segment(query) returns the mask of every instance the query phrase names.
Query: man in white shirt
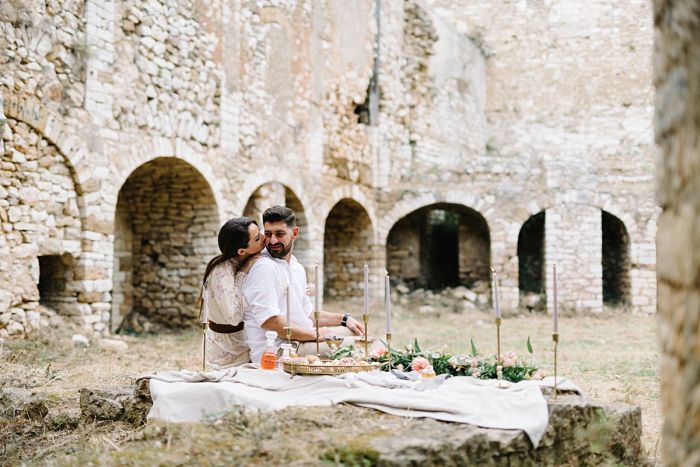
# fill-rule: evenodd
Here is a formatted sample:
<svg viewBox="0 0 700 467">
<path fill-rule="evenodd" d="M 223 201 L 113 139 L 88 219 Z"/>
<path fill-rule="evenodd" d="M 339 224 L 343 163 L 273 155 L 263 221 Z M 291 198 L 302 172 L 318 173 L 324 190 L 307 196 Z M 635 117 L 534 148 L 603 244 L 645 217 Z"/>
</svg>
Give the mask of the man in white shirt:
<svg viewBox="0 0 700 467">
<path fill-rule="evenodd" d="M 252 265 L 242 289 L 247 302 L 244 316 L 246 339 L 250 347 L 251 362 L 258 363 L 266 346 L 265 332 L 269 330 L 277 331 L 279 338 L 277 343 L 278 347 L 285 335 L 284 328 L 287 324 L 287 302 L 284 289 L 289 285 L 290 301 L 291 340 L 300 341 L 315 341 L 316 333 L 312 316 L 313 307 L 306 293 L 307 284 L 305 270 L 292 254 L 295 241 L 299 232 L 293 210 L 282 206 L 274 206 L 263 212 L 263 223 L 268 243 L 260 258 Z M 347 313 L 343 314 L 321 311 L 319 322 L 321 339 L 333 334 L 325 327 L 332 326 L 344 326 L 355 335 L 362 335 L 365 327 Z"/>
</svg>

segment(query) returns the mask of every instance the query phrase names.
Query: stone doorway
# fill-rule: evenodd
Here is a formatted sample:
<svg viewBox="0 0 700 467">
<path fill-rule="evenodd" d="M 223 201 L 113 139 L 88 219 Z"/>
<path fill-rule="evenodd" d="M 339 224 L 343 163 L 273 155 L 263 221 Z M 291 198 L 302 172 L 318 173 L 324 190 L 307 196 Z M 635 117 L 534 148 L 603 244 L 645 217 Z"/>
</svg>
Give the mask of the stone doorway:
<svg viewBox="0 0 700 467">
<path fill-rule="evenodd" d="M 77 301 L 77 293 L 69 290 L 68 284 L 74 280 L 74 261 L 72 256 L 68 254 L 62 255 L 47 255 L 38 257 L 39 269 L 39 279 L 38 283 L 39 299 L 40 304 L 49 308 L 65 313 L 70 314 L 75 308 Z"/>
<path fill-rule="evenodd" d="M 544 310 L 546 305 L 545 298 L 545 211 L 541 211 L 528 219 L 521 228 L 518 238 L 517 250 L 518 260 L 518 283 L 520 294 L 520 307 L 535 310 Z"/>
<path fill-rule="evenodd" d="M 488 226 L 482 215 L 476 211 L 465 206 L 454 204 L 441 203 L 424 207 L 412 212 L 401 219 L 391 228 L 387 240 L 387 262 L 389 273 L 411 289 L 426 288 L 435 290 L 462 285 L 480 293 L 489 292 L 490 244 L 490 235 Z"/>
<path fill-rule="evenodd" d="M 201 174 L 191 165 L 177 158 L 164 157 L 155 159 L 137 168 L 128 178 L 120 190 L 115 218 L 114 263 L 114 283 L 112 317 L 114 327 L 128 314 L 121 327 L 139 332 L 164 328 L 182 328 L 194 324 L 196 320 L 193 311 L 205 266 L 209 259 L 218 253 L 217 235 L 220 225 L 216 203 L 211 188 Z"/>
<path fill-rule="evenodd" d="M 326 220 L 324 231 L 324 263 L 323 268 L 324 290 L 324 297 L 333 300 L 361 300 L 363 296 L 363 283 L 364 279 L 363 268 L 365 260 L 373 272 L 373 229 L 370 217 L 364 207 L 354 200 L 346 198 L 339 201 L 331 210 Z"/>
<path fill-rule="evenodd" d="M 624 306 L 630 302 L 630 239 L 624 223 L 617 217 L 603 210 L 602 215 L 602 260 L 603 282 L 603 304 L 610 306 Z"/>
<path fill-rule="evenodd" d="M 243 212 L 243 216 L 251 217 L 257 221 L 261 229 L 265 229 L 262 220 L 262 213 L 268 208 L 277 205 L 285 206 L 293 210 L 296 216 L 296 222 L 299 229 L 299 236 L 295 242 L 293 254 L 297 259 L 307 270 L 311 270 L 311 265 L 307 264 L 309 260 L 310 241 L 309 236 L 308 223 L 303 205 L 294 191 L 281 183 L 275 182 L 269 182 L 258 187 L 250 197 L 247 202 Z"/>
</svg>

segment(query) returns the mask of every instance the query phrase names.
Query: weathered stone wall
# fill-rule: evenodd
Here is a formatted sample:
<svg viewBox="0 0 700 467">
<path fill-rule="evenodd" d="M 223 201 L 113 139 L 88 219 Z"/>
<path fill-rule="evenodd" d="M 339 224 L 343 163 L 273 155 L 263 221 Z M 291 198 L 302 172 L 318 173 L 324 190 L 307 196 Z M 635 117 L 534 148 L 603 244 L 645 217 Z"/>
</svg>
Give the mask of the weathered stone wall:
<svg viewBox="0 0 700 467">
<path fill-rule="evenodd" d="M 50 256 L 59 256 L 77 257 L 81 251 L 80 237 L 81 229 L 78 201 L 72 174 L 66 161 L 57 148 L 25 123 L 10 119 L 3 130 L 3 151 L 0 156 L 0 220 L 2 224 L 0 235 L 0 321 L 7 325 L 7 332 L 12 334 L 32 331 L 38 327 L 39 319 L 36 309 L 42 298 L 66 315 L 81 314 L 81 308 L 77 306 L 79 293 L 73 282 L 72 270 L 67 271 L 57 268 L 51 269 L 47 263 L 41 264 L 41 259 Z M 40 278 L 62 284 L 49 288 L 50 292 L 41 297 L 39 288 Z"/>
<path fill-rule="evenodd" d="M 561 272 L 560 301 L 567 307 L 588 310 L 602 309 L 602 209 L 621 220 L 629 236 L 629 295 L 632 308 L 652 312 L 655 304 L 655 233 L 657 212 L 652 195 L 653 145 L 651 140 L 650 7 L 640 0 L 624 6 L 613 2 L 453 2 L 449 0 L 382 2 L 380 11 L 373 0 L 312 2 L 308 1 L 90 0 L 78 2 L 4 2 L 0 7 L 1 90 L 5 114 L 32 127 L 38 136 L 53 144 L 72 168 L 80 222 L 79 247 L 63 275 L 72 278 L 80 309 L 74 319 L 98 331 L 104 330 L 111 311 L 116 321 L 134 306 L 140 282 L 137 232 L 116 208 L 128 176 L 158 157 L 174 158 L 195 168 L 213 198 L 207 202 L 220 221 L 243 213 L 249 203 L 258 212 L 268 206 L 254 192 L 269 182 L 284 186 L 284 202 L 299 212 L 301 234 L 296 251 L 307 267 L 327 263 L 326 280 L 344 267 L 324 258 L 325 225 L 332 208 L 343 198 L 354 200 L 368 215 L 362 223 L 374 296 L 379 297 L 385 268 L 410 278 L 417 266 L 386 243 L 393 225 L 416 210 L 442 203 L 478 212 L 488 225 L 489 241 L 477 256 L 499 271 L 503 309 L 518 307 L 518 236 L 522 225 L 534 214 L 546 211 L 547 266 L 556 260 Z M 166 196 L 169 190 L 140 180 L 127 190 Z M 196 284 L 200 270 L 189 266 L 181 284 Z M 19 261 L 25 270 L 37 262 L 37 253 Z M 470 275 L 467 253 L 462 255 L 462 279 Z M 418 232 L 405 230 L 401 237 L 416 238 Z M 362 295 L 344 285 L 346 294 Z M 22 302 L 15 293 L 9 301 Z"/>
<path fill-rule="evenodd" d="M 674 466 L 697 465 L 700 461 L 700 330 L 699 324 L 700 314 L 700 234 L 700 91 L 700 7 L 696 1 L 682 0 L 657 0 L 653 2 L 656 28 L 654 62 L 654 79 L 657 91 L 656 104 L 656 139 L 661 151 L 657 176 L 657 195 L 664 212 L 660 215 L 657 239 L 657 249 L 659 334 L 662 352 L 660 369 L 662 404 L 664 419 L 662 457 L 664 465 Z"/>
</svg>

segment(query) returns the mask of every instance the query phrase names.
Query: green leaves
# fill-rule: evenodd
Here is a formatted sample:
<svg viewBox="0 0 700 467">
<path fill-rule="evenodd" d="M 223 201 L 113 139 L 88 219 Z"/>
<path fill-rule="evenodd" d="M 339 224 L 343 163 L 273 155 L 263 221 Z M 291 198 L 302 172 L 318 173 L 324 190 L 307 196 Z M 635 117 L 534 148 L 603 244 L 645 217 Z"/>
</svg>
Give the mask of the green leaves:
<svg viewBox="0 0 700 467">
<path fill-rule="evenodd" d="M 532 356 L 533 352 L 533 349 L 531 343 L 530 336 L 528 336 L 527 341 L 527 345 L 526 343 L 527 349 L 527 350 Z"/>
<path fill-rule="evenodd" d="M 433 352 L 427 349 L 422 350 L 416 339 L 402 351 L 392 349 L 391 354 L 385 354 L 378 358 L 369 359 L 382 363 L 382 370 L 386 371 L 396 368 L 407 372 L 411 372 L 411 364 L 416 357 L 423 357 L 428 359 L 437 375 L 448 374 L 453 376 L 475 376 L 481 379 L 495 379 L 497 365 L 495 356 L 479 357 L 473 339 L 470 339 L 471 355 L 454 355 L 449 353 Z M 533 364 L 518 360 L 514 365 L 503 368 L 503 378 L 508 381 L 516 383 L 530 377 L 537 369 Z M 475 374 L 473 375 L 470 361 L 476 357 L 478 361 Z"/>
</svg>

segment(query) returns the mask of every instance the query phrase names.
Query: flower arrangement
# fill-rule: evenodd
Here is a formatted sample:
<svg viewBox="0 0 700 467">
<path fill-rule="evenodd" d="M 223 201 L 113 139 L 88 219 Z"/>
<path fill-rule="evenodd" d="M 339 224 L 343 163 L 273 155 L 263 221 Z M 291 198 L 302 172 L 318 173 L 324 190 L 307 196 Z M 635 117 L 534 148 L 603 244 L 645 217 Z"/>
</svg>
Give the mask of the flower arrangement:
<svg viewBox="0 0 700 467">
<path fill-rule="evenodd" d="M 444 352 L 436 352 L 421 349 L 416 339 L 413 344 L 408 346 L 403 350 L 391 350 L 391 356 L 386 348 L 381 348 L 371 353 L 368 361 L 382 363 L 382 369 L 386 371 L 396 369 L 407 372 L 413 371 L 427 377 L 444 374 L 455 376 L 470 376 L 482 379 L 495 379 L 497 375 L 496 355 L 484 356 L 479 355 L 472 340 L 471 353 L 467 355 L 456 355 Z M 507 352 L 502 355 L 503 379 L 515 383 L 527 379 L 542 379 L 545 375 L 543 371 L 537 367 L 531 359 L 527 361 L 518 357 L 514 352 Z M 336 358 L 351 355 L 354 350 L 352 345 L 338 349 L 331 357 Z M 532 348 L 528 337 L 527 347 L 528 351 L 532 355 Z"/>
</svg>

